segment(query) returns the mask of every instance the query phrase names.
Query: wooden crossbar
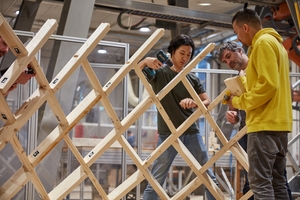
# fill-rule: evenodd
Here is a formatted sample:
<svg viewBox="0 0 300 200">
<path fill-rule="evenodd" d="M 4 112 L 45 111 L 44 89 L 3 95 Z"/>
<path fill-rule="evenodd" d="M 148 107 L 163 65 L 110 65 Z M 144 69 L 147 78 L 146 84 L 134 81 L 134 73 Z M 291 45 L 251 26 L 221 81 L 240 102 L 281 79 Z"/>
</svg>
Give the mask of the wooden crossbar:
<svg viewBox="0 0 300 200">
<path fill-rule="evenodd" d="M 183 123 L 183 125 L 178 128 L 180 131 L 177 130 L 172 132 L 173 134 L 168 137 L 166 141 L 155 150 L 154 150 L 148 158 L 144 162 L 145 167 L 147 167 L 162 153 L 158 153 L 158 152 L 162 152 L 168 148 L 188 127 L 196 120 L 199 116 L 193 120 L 189 119 L 196 115 L 196 111 L 188 120 L 185 120 L 190 123 Z M 149 89 L 150 85 L 149 87 L 148 81 L 146 84 L 146 80 L 138 67 L 136 67 L 136 72 L 144 84 L 144 85 L 148 92 L 150 96 L 153 96 L 153 90 Z M 167 93 L 168 92 L 162 93 L 162 91 L 169 91 L 181 80 L 175 79 L 166 86 L 157 96 L 161 95 L 161 100 Z M 194 62 L 194 64 L 202 59 L 203 59 L 203 54 L 208 54 L 210 50 L 205 50 L 202 54 L 197 56 L 195 59 L 198 61 Z M 124 186 L 125 185 L 133 184 L 135 185 L 139 184 L 137 183 L 140 179 L 140 177 L 137 177 L 137 179 L 135 183 L 127 183 L 127 181 L 124 182 Z M 183 79 L 188 72 L 187 70 L 183 70 L 180 74 L 182 74 L 181 76 Z M 160 103 L 156 103 L 159 107 L 157 109 L 161 112 L 163 109 Z M 191 66 L 186 69 L 190 70 L 194 67 Z M 214 48 L 212 44 L 210 48 Z M 161 198 L 165 198 L 163 195 Z M 201 113 L 201 111 L 197 112 L 200 113 Z M 176 84 L 176 80 L 178 80 L 177 82 Z M 118 186 L 121 187 L 122 189 L 122 186 Z M 116 197 L 119 198 L 120 196 Z M 118 192 L 120 192 L 119 189 Z"/>
<path fill-rule="evenodd" d="M 24 46 L 20 40 L 16 35 L 10 26 L 1 13 L 0 14 L 0 35 L 17 58 L 18 57 L 26 56 L 28 53 L 27 49 Z"/>
<path fill-rule="evenodd" d="M 7 126 L 7 125 L 3 126 L 0 130 L 0 150 L 4 149 L 3 148 L 11 138 L 11 137 L 19 131 L 30 118 L 38 109 L 45 102 L 49 95 L 49 93 L 43 89 L 38 88 L 25 102 L 17 111 L 14 115 L 15 115 L 16 121 L 11 125 Z"/>
<path fill-rule="evenodd" d="M 84 161 L 80 153 L 68 135 L 65 135 L 64 139 L 67 144 L 75 156 L 76 158 L 79 162 L 81 166 L 84 170 L 84 171 L 90 179 L 95 187 L 102 197 L 103 199 L 108 200 L 108 198 L 105 192 L 99 183 L 97 179 L 94 175 L 93 173 L 88 166 Z"/>
<path fill-rule="evenodd" d="M 100 25 L 74 55 L 68 62 L 64 67 L 56 76 L 51 82 L 50 86 L 53 90 L 56 93 L 67 80 L 71 75 L 87 57 L 105 35 L 106 35 L 110 28 L 110 25 L 107 23 L 101 23 Z"/>
<path fill-rule="evenodd" d="M 58 25 L 55 19 L 50 19 L 46 21 L 46 22 L 37 33 L 29 43 L 26 48 L 28 52 L 28 54 L 24 56 L 20 57 L 17 57 L 17 58 L 8 69 L 5 73 L 0 79 L 0 90 L 2 93 L 6 93 L 10 87 L 14 84 L 16 80 L 25 69 L 37 53 L 45 43 L 53 32 L 55 31 Z"/>
<path fill-rule="evenodd" d="M 39 178 L 37 174 L 29 161 L 27 156 L 25 152 L 16 135 L 13 135 L 12 139 L 10 141 L 11 144 L 19 159 L 23 165 L 29 172 L 32 175 L 31 180 L 40 197 L 43 199 L 49 200 L 49 199 L 48 195 Z"/>
<path fill-rule="evenodd" d="M 107 22 L 101 24 L 50 83 L 47 80 L 35 56 L 56 28 L 57 24 L 55 20 L 48 20 L 36 35 L 25 48 L 1 14 L 0 15 L 0 34 L 17 57 L 15 61 L 0 80 L 0 92 L 5 93 L 26 67 L 29 62 L 34 69 L 39 87 L 13 115 L 4 97 L 0 93 L 0 101 L 1 105 L 0 112 L 0 118 L 7 123 L 0 130 L 0 151 L 10 141 L 23 166 L 0 187 L 0 199 L 10 199 L 27 183 L 31 181 L 42 199 L 62 199 L 68 194 L 86 178 L 90 179 L 102 198 L 106 200 L 121 198 L 138 184 L 146 178 L 160 197 L 165 200 L 172 199 L 182 199 L 203 183 L 216 199 L 221 200 L 226 199 L 226 196 L 206 172 L 224 153 L 230 150 L 246 170 L 248 170 L 247 155 L 237 142 L 246 132 L 246 127 L 240 131 L 228 142 L 209 112 L 219 104 L 228 90 L 232 93 L 241 92 L 241 83 L 226 81 L 227 88 L 206 108 L 200 98 L 185 76 L 210 52 L 214 49 L 215 44 L 210 44 L 193 59 L 179 74 L 156 95 L 137 64 L 164 34 L 164 29 L 157 29 L 138 50 L 106 84 L 102 87 L 90 64 L 87 57 L 111 28 Z M 122 134 L 154 103 L 169 128 L 172 134 L 144 160 L 141 159 Z M 89 167 L 116 141 L 119 143 L 139 169 L 114 190 L 110 194 L 106 194 L 104 190 Z M 174 196 L 171 199 L 147 168 L 171 145 L 173 146 L 197 176 Z M 84 158 L 82 156 L 69 136 L 68 133 L 100 100 L 114 127 Z M 80 165 L 48 194 L 34 169 L 51 150 L 63 139 L 74 154 Z M 192 155 L 179 138 L 201 115 L 205 117 L 224 146 L 208 161 L 202 167 Z M 46 100 L 59 124 L 27 157 L 18 139 L 16 134 Z M 135 70 L 149 95 L 142 101 L 121 121 L 118 117 L 112 105 L 107 97 L 132 69 Z M 55 94 L 63 85 L 80 65 L 81 65 L 94 88 L 66 117 L 55 95 Z M 176 128 L 160 102 L 179 82 L 182 82 L 198 106 L 195 112 L 178 127 Z M 249 192 L 241 198 L 246 199 L 253 192 Z M 241 81 L 234 77 L 231 81 Z"/>
<path fill-rule="evenodd" d="M 202 167 L 188 150 L 184 144 L 182 143 L 180 139 L 178 139 L 173 143 L 172 144 L 177 151 L 181 156 L 187 163 L 191 168 L 193 171 L 197 176 L 197 178 L 199 178 L 216 199 L 223 200 L 227 199 L 226 198 L 226 197 L 222 191 L 220 189 L 210 177 L 206 172 L 202 173 L 200 173 L 200 170 Z"/>
<path fill-rule="evenodd" d="M 27 182 L 31 179 L 32 175 L 23 165 L 19 170 L 2 185 L 0 189 L 0 195 L 1 199 L 12 199 L 22 188 Z"/>
<path fill-rule="evenodd" d="M 16 120 L 12 112 L 7 103 L 5 98 L 1 92 L 0 93 L 0 117 L 2 121 L 6 122 L 7 125 L 12 124 L 13 124 Z"/>
</svg>

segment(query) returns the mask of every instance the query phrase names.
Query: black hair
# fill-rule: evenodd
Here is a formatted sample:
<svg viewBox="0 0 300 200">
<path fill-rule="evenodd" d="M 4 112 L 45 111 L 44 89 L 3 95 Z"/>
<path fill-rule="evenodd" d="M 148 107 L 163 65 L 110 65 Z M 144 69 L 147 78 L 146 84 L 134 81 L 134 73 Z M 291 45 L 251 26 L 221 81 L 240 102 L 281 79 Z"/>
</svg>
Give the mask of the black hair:
<svg viewBox="0 0 300 200">
<path fill-rule="evenodd" d="M 240 49 L 245 55 L 245 52 L 241 45 L 240 46 L 237 42 L 233 41 L 227 41 L 227 42 L 220 46 L 220 47 L 216 55 L 218 60 L 218 61 L 222 62 L 222 59 L 223 53 L 225 49 L 229 50 L 233 52 L 238 52 Z"/>
<path fill-rule="evenodd" d="M 192 52 L 191 57 L 190 59 L 194 58 L 193 57 L 195 46 L 193 41 L 189 36 L 182 34 L 180 35 L 179 35 L 172 39 L 168 47 L 168 51 L 171 55 L 172 57 L 173 52 L 174 52 L 182 45 L 187 45 L 192 47 Z"/>
<path fill-rule="evenodd" d="M 243 10 L 239 11 L 233 16 L 232 23 L 236 22 L 236 23 L 239 27 L 242 24 L 247 24 L 251 25 L 255 27 L 259 25 L 260 27 L 261 25 L 261 20 L 256 11 L 252 9 L 248 9 L 247 7 L 248 5 L 247 1 L 244 5 L 244 6 Z"/>
</svg>

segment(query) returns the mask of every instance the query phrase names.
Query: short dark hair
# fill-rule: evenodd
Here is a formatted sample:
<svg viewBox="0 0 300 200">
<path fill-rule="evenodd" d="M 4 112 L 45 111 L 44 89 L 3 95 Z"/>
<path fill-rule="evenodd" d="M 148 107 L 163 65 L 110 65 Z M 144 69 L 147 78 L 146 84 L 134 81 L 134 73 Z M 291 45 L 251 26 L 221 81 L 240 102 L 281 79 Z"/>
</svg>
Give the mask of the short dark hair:
<svg viewBox="0 0 300 200">
<path fill-rule="evenodd" d="M 193 41 L 189 36 L 182 34 L 180 35 L 179 35 L 172 39 L 168 47 L 168 51 L 171 55 L 172 57 L 173 52 L 174 52 L 182 45 L 187 45 L 192 47 L 192 51 L 191 58 L 192 60 L 193 57 L 195 46 Z"/>
<path fill-rule="evenodd" d="M 216 55 L 218 60 L 218 61 L 222 62 L 222 56 L 225 49 L 229 50 L 233 52 L 238 52 L 240 49 L 245 55 L 245 52 L 241 45 L 240 46 L 237 42 L 233 41 L 227 41 L 227 42 L 220 46 L 220 47 Z"/>
<path fill-rule="evenodd" d="M 261 26 L 261 20 L 256 11 L 251 9 L 244 8 L 243 10 L 239 11 L 234 15 L 232 21 L 232 25 L 235 21 L 238 26 L 240 26 L 242 24 L 247 24 L 255 27 L 257 26 Z"/>
</svg>

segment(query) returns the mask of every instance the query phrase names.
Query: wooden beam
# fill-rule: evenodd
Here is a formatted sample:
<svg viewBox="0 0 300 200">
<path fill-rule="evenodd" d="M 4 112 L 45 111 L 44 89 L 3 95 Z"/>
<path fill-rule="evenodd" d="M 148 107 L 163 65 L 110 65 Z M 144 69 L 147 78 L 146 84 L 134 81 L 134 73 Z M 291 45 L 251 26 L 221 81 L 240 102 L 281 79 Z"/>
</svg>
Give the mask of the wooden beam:
<svg viewBox="0 0 300 200">
<path fill-rule="evenodd" d="M 124 193 L 126 194 L 130 192 L 133 188 L 145 179 L 142 172 L 139 170 L 138 170 L 128 178 L 114 190 L 108 195 L 108 198 L 112 200 L 119 199 L 121 199 Z"/>
<path fill-rule="evenodd" d="M 143 174 L 143 175 L 151 185 L 161 199 L 165 200 L 170 199 L 166 192 L 164 190 L 159 183 L 154 177 L 149 170 L 142 165 L 142 161 L 131 146 L 123 135 L 118 139 L 118 140 L 132 160 Z M 127 194 L 124 192 L 120 194 L 121 197 L 121 195 L 125 196 Z"/>
<path fill-rule="evenodd" d="M 94 107 L 95 104 L 100 100 L 101 96 L 96 91 L 92 90 L 75 108 L 71 111 L 67 117 L 68 124 L 67 126 L 63 126 L 59 125 L 39 144 L 32 153 L 28 156 L 30 161 L 34 167 L 51 151 L 76 124 L 81 120 L 88 110 L 89 110 Z"/>
<path fill-rule="evenodd" d="M 78 185 L 87 178 L 87 175 L 82 167 L 83 166 L 80 166 L 76 169 L 66 178 L 57 186 L 48 194 L 50 199 L 53 200 L 60 200 L 62 199 L 68 194 Z M 69 178 L 70 177 L 72 178 Z"/>
<path fill-rule="evenodd" d="M 32 176 L 30 172 L 23 166 L 21 166 L 21 168 L 15 173 L 1 186 L 0 191 L 0 199 L 6 200 L 7 199 L 12 199 L 26 184 L 31 178 Z"/>
<path fill-rule="evenodd" d="M 101 23 L 100 25 L 74 55 L 68 62 L 64 67 L 56 76 L 51 82 L 50 86 L 53 90 L 56 93 L 62 86 L 70 77 L 72 74 L 87 57 L 105 35 L 106 35 L 110 28 L 110 25 L 107 23 Z"/>
<path fill-rule="evenodd" d="M 46 21 L 46 22 L 38 32 L 29 43 L 26 48 L 27 48 L 28 53 L 26 56 L 18 57 L 8 69 L 5 73 L 0 79 L 0 90 L 2 93 L 6 93 L 10 87 L 14 84 L 16 80 L 35 56 L 37 53 L 42 47 L 50 36 L 56 29 L 58 25 L 55 19 L 50 19 Z"/>
<path fill-rule="evenodd" d="M 184 85 L 187 87 L 194 100 L 195 100 L 198 106 L 198 110 L 199 109 L 203 110 L 203 114 L 217 135 L 222 144 L 224 145 L 228 143 L 228 141 L 217 124 L 216 123 L 203 104 L 199 97 L 195 92 L 189 82 L 185 79 L 186 80 L 183 80 Z M 244 151 L 239 145 L 235 147 L 237 148 L 232 148 L 231 150 L 234 155 L 239 159 L 240 159 L 240 157 L 239 155 L 244 155 Z M 243 160 L 245 159 L 241 159 L 242 160 L 239 160 L 241 164 L 247 168 L 244 161 Z M 207 111 L 204 111 L 205 110 Z"/>
<path fill-rule="evenodd" d="M 229 91 L 226 87 L 225 91 L 224 89 L 223 92 L 219 95 L 218 96 L 216 99 L 214 99 L 208 107 L 207 110 L 210 111 L 214 109 L 223 99 L 226 92 Z"/>
<path fill-rule="evenodd" d="M 228 78 L 224 80 L 224 82 L 231 94 L 238 96 L 240 96 L 247 91 L 246 90 L 244 87 L 244 86 L 241 81 L 239 76 L 235 76 L 235 77 Z"/>
<path fill-rule="evenodd" d="M 17 58 L 18 57 L 26 56 L 28 53 L 27 49 L 25 47 L 18 37 L 16 35 L 11 27 L 5 19 L 1 13 L 0 14 L 0 35 Z"/>
<path fill-rule="evenodd" d="M 30 118 L 46 100 L 49 95 L 50 94 L 46 91 L 38 88 L 25 102 L 17 111 L 15 114 L 16 121 L 12 125 L 8 126 L 3 126 L 0 130 L 0 150 L 2 149 L 11 138 L 11 137 L 19 131 Z"/>
<path fill-rule="evenodd" d="M 202 184 L 203 184 L 202 180 L 200 178 L 196 178 L 194 179 L 190 182 L 171 198 L 173 200 L 183 199 L 190 194 Z"/>
<path fill-rule="evenodd" d="M 6 124 L 13 124 L 16 120 L 8 104 L 7 103 L 5 98 L 1 92 L 0 93 L 0 117 L 2 121 L 6 122 Z"/>
<path fill-rule="evenodd" d="M 68 123 L 65 115 L 58 101 L 45 76 L 36 58 L 34 57 L 30 63 L 36 74 L 35 78 L 40 87 L 48 91 L 49 93 L 49 97 L 47 100 L 48 103 L 52 111 L 55 116 L 56 120 L 62 125 L 66 125 Z"/>
<path fill-rule="evenodd" d="M 196 110 L 182 125 L 178 127 L 176 132 L 168 137 L 165 142 L 164 142 L 151 153 L 142 163 L 144 168 L 148 168 L 160 155 L 162 153 L 186 130 L 186 127 L 188 127 L 197 119 L 201 116 L 201 110 Z M 119 199 L 120 196 L 118 196 L 119 193 L 123 193 L 127 191 L 126 186 L 129 187 L 127 186 L 133 187 L 140 183 L 144 178 L 144 176 L 141 177 L 137 174 L 142 174 L 139 169 L 134 175 L 135 179 L 127 179 L 111 193 L 108 195 L 110 199 L 116 199 L 114 198 L 110 198 L 111 196 L 116 197 L 116 195 Z"/>
<path fill-rule="evenodd" d="M 234 144 L 238 142 L 240 138 L 242 138 L 245 134 L 247 130 L 247 128 L 245 127 L 240 131 L 227 143 L 210 159 L 205 163 L 201 169 L 201 173 L 205 172 L 210 166 L 211 166 L 229 150 Z"/>
<path fill-rule="evenodd" d="M 213 50 L 215 45 L 214 43 L 210 43 L 190 62 L 189 63 L 171 82 L 162 89 L 158 95 L 158 99 L 160 100 L 168 93 L 172 90 L 174 86 L 178 84 L 181 80 L 183 80 L 186 75 L 208 54 Z"/>
<path fill-rule="evenodd" d="M 103 90 L 101 85 L 89 62 L 86 57 L 81 64 L 86 74 L 94 89 L 95 90 L 100 93 L 101 90 Z"/>
<path fill-rule="evenodd" d="M 157 29 L 145 42 L 130 58 L 116 74 L 107 82 L 103 88 L 104 90 L 107 94 L 111 93 L 111 92 L 130 71 L 133 67 L 135 67 L 138 63 L 154 45 L 163 35 L 164 33 L 164 29 Z"/>
<path fill-rule="evenodd" d="M 97 179 L 94 175 L 93 173 L 88 166 L 84 161 L 80 153 L 68 135 L 65 135 L 64 138 L 65 141 L 73 153 L 77 160 L 80 164 L 84 171 L 89 177 L 91 181 L 101 196 L 104 200 L 108 200 L 108 198 L 105 192 L 99 183 Z"/>
<path fill-rule="evenodd" d="M 138 65 L 135 66 L 135 71 L 136 73 L 139 77 L 143 84 L 149 95 L 150 96 L 154 99 L 154 103 L 155 103 L 157 109 L 161 115 L 163 119 L 167 125 L 172 134 L 173 133 L 177 130 L 176 129 L 170 118 L 163 107 L 156 95 L 152 89 L 152 88 L 146 79 L 144 74 L 142 72 Z"/>
<path fill-rule="evenodd" d="M 195 158 L 181 141 L 179 138 L 172 144 L 176 150 L 186 162 L 194 172 L 197 176 L 198 178 L 202 180 L 203 183 L 206 187 L 216 199 L 221 200 L 222 200 L 226 199 L 226 197 L 220 189 L 207 173 L 203 170 L 201 170 L 205 172 L 201 173 L 200 172 L 201 166 Z"/>
<path fill-rule="evenodd" d="M 241 200 L 248 200 L 253 194 L 253 193 L 250 189 L 247 193 L 242 196 L 243 197 L 239 199 Z"/>
<path fill-rule="evenodd" d="M 27 156 L 25 152 L 16 135 L 13 135 L 12 140 L 11 138 L 10 142 L 20 161 L 23 165 L 29 172 L 32 176 L 31 175 L 31 180 L 37 192 L 42 199 L 50 200 L 48 195 L 39 178 L 37 174 L 29 161 Z"/>
<path fill-rule="evenodd" d="M 116 132 L 115 128 L 92 150 L 90 151 L 84 159 L 84 162 L 89 166 L 90 166 L 109 148 L 113 142 L 117 140 L 130 126 L 132 124 L 153 104 L 152 99 L 149 97 L 145 99 L 128 114 L 122 121 L 122 128 Z M 55 198 L 54 199 L 58 197 L 63 197 L 65 196 L 71 191 L 82 181 L 79 180 L 83 180 L 88 176 L 84 173 L 82 173 L 82 167 L 80 166 L 72 173 L 61 183 L 55 188 L 51 191 L 51 194 L 55 194 Z M 51 200 L 52 199 L 50 195 L 49 195 Z M 109 199 L 111 199 L 110 196 Z"/>
</svg>

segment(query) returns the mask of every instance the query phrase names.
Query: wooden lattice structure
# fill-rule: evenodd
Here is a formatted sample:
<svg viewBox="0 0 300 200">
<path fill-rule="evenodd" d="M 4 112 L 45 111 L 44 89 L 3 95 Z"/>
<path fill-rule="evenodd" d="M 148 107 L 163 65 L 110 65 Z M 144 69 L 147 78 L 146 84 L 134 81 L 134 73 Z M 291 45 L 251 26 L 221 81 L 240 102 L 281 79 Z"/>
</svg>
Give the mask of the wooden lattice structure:
<svg viewBox="0 0 300 200">
<path fill-rule="evenodd" d="M 31 181 L 42 199 L 62 199 L 84 180 L 88 177 L 104 200 L 120 199 L 124 196 L 133 188 L 146 178 L 162 199 L 170 199 L 164 190 L 154 178 L 148 168 L 160 154 L 172 145 L 191 168 L 197 177 L 175 195 L 171 199 L 183 199 L 203 183 L 218 200 L 226 199 L 225 195 L 205 172 L 211 166 L 226 152 L 230 150 L 246 170 L 248 169 L 247 156 L 237 142 L 246 132 L 246 127 L 237 133 L 230 141 L 227 140 L 209 112 L 222 100 L 227 88 L 206 108 L 186 78 L 187 74 L 214 48 L 214 44 L 210 44 L 189 63 L 161 92 L 156 95 L 147 81 L 137 64 L 153 46 L 165 34 L 163 29 L 157 29 L 139 49 L 107 83 L 102 87 L 87 59 L 89 54 L 110 29 L 110 25 L 106 23 L 101 24 L 50 83 L 47 80 L 35 56 L 58 25 L 55 20 L 48 20 L 25 48 L 1 14 L 0 21 L 0 34 L 17 57 L 6 73 L 0 78 L 0 107 L 1 119 L 7 123 L 0 129 L 0 151 L 10 141 L 23 166 L 0 188 L 0 199 L 10 199 L 27 183 Z M 154 103 L 164 119 L 172 133 L 163 144 L 156 149 L 143 162 L 122 134 Z M 110 193 L 106 194 L 89 167 L 116 141 L 119 142 L 138 168 L 136 172 Z M 68 133 L 84 116 L 100 100 L 115 127 L 112 131 L 83 158 L 70 138 Z M 47 193 L 34 169 L 41 161 L 63 138 L 81 165 L 49 193 Z M 224 146 L 204 166 L 200 165 L 178 138 L 193 123 L 202 115 L 205 117 Z M 36 148 L 32 153 L 26 155 L 16 135 L 20 129 L 46 100 L 59 124 Z M 133 68 L 142 82 L 149 95 L 121 121 L 120 121 L 107 97 L 114 89 Z M 181 80 L 198 105 L 198 109 L 180 126 L 176 129 L 159 101 L 177 85 Z M 55 95 L 71 75 L 81 64 L 93 87 L 94 88 L 66 117 L 55 96 Z M 36 73 L 35 78 L 40 86 L 14 114 L 12 112 L 2 94 L 6 92 L 29 63 L 30 63 Z M 241 199 L 247 199 L 253 192 L 249 192 Z"/>
</svg>

